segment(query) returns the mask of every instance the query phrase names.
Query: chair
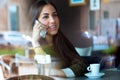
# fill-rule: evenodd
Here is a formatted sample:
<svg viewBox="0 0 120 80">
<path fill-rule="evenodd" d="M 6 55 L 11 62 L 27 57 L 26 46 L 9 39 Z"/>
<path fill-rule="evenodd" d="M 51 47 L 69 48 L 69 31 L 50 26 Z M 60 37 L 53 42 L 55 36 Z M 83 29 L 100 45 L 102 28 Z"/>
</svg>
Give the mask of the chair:
<svg viewBox="0 0 120 80">
<path fill-rule="evenodd" d="M 6 55 L 1 55 L 1 59 L 0 63 L 3 69 L 4 74 L 5 78 L 7 78 L 13 75 L 18 75 L 18 67 L 19 65 L 17 53 L 16 55 L 12 54 L 4 54 Z M 24 62 L 25 62 L 25 61 L 24 60 Z"/>
<path fill-rule="evenodd" d="M 5 80 L 3 72 L 2 66 L 0 66 L 0 80 Z"/>
<path fill-rule="evenodd" d="M 11 61 L 12 60 L 14 59 L 14 55 L 1 55 L 1 58 L 0 63 L 2 67 L 3 73 L 5 74 L 3 74 L 5 78 L 9 77 L 11 72 L 11 68 L 9 64 Z M 13 66 L 13 71 L 16 72 L 15 68 Z"/>
<path fill-rule="evenodd" d="M 81 48 L 75 47 L 75 49 L 78 53 L 80 56 L 91 56 L 92 47 L 91 46 L 89 47 Z"/>
<path fill-rule="evenodd" d="M 101 69 L 106 69 L 115 68 L 115 61 L 116 57 L 112 55 L 113 56 L 110 55 L 108 56 L 106 56 L 102 57 L 101 62 L 100 60 L 101 65 Z"/>
</svg>

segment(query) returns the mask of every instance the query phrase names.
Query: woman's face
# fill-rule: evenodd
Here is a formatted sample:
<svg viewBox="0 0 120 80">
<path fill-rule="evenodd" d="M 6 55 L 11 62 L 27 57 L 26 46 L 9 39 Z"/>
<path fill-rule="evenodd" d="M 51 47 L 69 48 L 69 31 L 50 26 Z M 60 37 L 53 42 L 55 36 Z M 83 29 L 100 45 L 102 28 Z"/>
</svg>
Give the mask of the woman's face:
<svg viewBox="0 0 120 80">
<path fill-rule="evenodd" d="M 50 36 L 57 34 L 59 27 L 59 20 L 58 15 L 56 11 L 56 10 L 52 5 L 48 4 L 49 5 L 45 5 L 42 10 L 39 16 L 38 20 L 43 24 L 47 26 L 48 26 L 47 31 L 47 35 L 52 35 Z"/>
</svg>

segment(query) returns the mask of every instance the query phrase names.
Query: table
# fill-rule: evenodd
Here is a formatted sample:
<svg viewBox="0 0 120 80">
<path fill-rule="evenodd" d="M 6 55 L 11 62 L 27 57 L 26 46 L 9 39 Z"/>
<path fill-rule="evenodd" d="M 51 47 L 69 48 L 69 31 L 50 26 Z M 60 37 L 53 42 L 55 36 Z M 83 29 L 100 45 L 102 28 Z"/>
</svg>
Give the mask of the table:
<svg viewBox="0 0 120 80">
<path fill-rule="evenodd" d="M 94 79 L 87 78 L 86 76 L 79 77 L 75 78 L 65 78 L 57 77 L 49 76 L 55 79 L 56 80 L 120 80 L 119 77 L 120 79 L 120 70 L 115 69 L 117 68 L 114 68 L 110 69 L 105 69 L 100 72 L 102 72 L 106 74 L 100 78 Z M 33 64 L 32 65 L 30 60 L 30 62 L 28 61 L 29 62 L 20 61 L 21 64 L 22 62 L 26 64 L 27 62 L 28 64 L 27 65 L 23 65 L 19 66 L 20 71 L 19 72 L 20 75 L 32 74 L 37 75 L 38 69 L 37 71 L 37 67 Z M 28 69 L 29 68 L 29 72 L 27 69 L 26 71 L 26 67 Z M 26 73 L 24 72 L 27 71 Z M 55 61 L 56 61 L 56 60 L 55 59 Z M 28 67 L 28 66 L 29 66 L 30 67 Z"/>
<path fill-rule="evenodd" d="M 120 70 L 118 70 L 115 68 L 111 69 L 106 69 L 100 72 L 102 72 L 106 74 L 100 78 L 96 78 L 92 79 L 86 77 L 86 76 L 74 78 L 64 78 L 56 77 L 52 77 L 56 80 L 120 80 Z"/>
<path fill-rule="evenodd" d="M 37 75 L 33 74 L 35 75 L 31 74 L 27 74 L 29 75 L 20 75 L 11 77 L 6 79 L 7 80 L 54 80 L 54 79 L 48 76 L 41 75 Z"/>
</svg>

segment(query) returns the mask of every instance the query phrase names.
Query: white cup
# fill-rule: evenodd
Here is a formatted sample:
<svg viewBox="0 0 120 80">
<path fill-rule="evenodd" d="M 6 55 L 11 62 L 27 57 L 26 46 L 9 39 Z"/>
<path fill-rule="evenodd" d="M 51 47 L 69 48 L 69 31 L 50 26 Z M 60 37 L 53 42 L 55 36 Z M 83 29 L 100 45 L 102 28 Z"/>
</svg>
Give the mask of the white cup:
<svg viewBox="0 0 120 80">
<path fill-rule="evenodd" d="M 89 64 L 91 65 L 87 67 L 87 70 L 91 72 L 91 75 L 98 75 L 99 73 L 100 68 L 100 64 L 98 63 L 99 64 L 95 63 L 97 64 Z"/>
</svg>

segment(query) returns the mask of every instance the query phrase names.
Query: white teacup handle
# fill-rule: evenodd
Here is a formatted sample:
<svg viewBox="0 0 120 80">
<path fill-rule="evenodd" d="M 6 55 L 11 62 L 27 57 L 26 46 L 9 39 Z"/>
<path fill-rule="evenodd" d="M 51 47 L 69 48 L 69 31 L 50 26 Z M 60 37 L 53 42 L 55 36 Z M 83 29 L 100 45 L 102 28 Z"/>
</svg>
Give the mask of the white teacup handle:
<svg viewBox="0 0 120 80">
<path fill-rule="evenodd" d="M 91 69 L 89 65 L 87 68 L 88 71 L 91 71 Z"/>
</svg>

